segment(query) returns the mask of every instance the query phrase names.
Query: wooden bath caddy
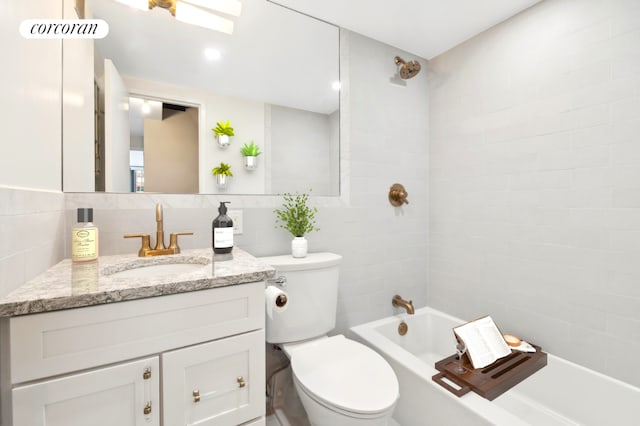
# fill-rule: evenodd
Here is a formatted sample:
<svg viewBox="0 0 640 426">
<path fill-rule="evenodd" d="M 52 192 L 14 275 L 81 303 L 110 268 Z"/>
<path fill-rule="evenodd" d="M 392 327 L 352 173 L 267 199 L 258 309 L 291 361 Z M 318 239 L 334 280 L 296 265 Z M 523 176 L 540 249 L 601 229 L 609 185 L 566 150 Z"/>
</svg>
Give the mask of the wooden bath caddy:
<svg viewBox="0 0 640 426">
<path fill-rule="evenodd" d="M 488 400 L 492 400 L 547 365 L 547 354 L 541 351 L 540 346 L 532 345 L 536 348 L 536 352 L 522 352 L 514 350 L 508 355 L 483 368 L 474 369 L 465 354 L 463 358 L 464 373 L 459 373 L 455 370 L 460 366 L 456 354 L 436 362 L 435 368 L 440 372 L 432 377 L 435 382 L 459 397 L 471 391 L 475 392 Z M 445 378 L 458 385 L 461 389 L 456 389 L 444 380 Z"/>
</svg>

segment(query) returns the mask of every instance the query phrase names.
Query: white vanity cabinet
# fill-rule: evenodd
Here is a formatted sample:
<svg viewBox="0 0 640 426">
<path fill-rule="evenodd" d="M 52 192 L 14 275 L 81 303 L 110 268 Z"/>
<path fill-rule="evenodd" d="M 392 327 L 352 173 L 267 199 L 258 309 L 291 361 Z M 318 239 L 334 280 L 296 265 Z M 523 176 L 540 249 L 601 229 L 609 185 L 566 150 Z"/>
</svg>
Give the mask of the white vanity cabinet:
<svg viewBox="0 0 640 426">
<path fill-rule="evenodd" d="M 30 315 L 2 318 L 0 326 L 2 333 L 0 343 L 4 347 L 0 372 L 6 373 L 2 386 L 2 426 L 83 426 L 87 425 L 152 426 L 264 424 L 265 403 L 264 338 L 264 282 L 255 282 L 179 294 Z"/>
</svg>

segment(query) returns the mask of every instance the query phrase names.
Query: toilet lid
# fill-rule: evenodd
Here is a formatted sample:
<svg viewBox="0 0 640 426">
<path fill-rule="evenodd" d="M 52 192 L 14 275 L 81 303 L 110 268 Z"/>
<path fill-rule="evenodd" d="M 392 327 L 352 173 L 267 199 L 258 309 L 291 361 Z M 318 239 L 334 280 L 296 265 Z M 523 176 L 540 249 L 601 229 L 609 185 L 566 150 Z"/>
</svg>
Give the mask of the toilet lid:
<svg viewBox="0 0 640 426">
<path fill-rule="evenodd" d="M 338 335 L 293 352 L 291 362 L 293 372 L 299 384 L 312 396 L 320 402 L 349 412 L 361 414 L 373 414 L 383 412 L 395 404 L 399 393 L 398 381 L 392 368 L 378 353 L 363 345 Z"/>
</svg>

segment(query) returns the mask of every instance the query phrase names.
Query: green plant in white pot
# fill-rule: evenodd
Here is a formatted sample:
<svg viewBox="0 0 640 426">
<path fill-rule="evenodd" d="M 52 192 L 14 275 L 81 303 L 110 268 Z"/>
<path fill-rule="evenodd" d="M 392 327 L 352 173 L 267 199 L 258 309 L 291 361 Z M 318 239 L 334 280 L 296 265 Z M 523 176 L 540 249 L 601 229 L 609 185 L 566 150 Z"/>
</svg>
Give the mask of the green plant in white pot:
<svg viewBox="0 0 640 426">
<path fill-rule="evenodd" d="M 243 156 L 244 160 L 244 168 L 251 171 L 257 169 L 257 157 L 261 154 L 259 146 L 255 145 L 254 141 L 250 141 L 249 145 L 245 143 L 240 150 Z"/>
<path fill-rule="evenodd" d="M 222 148 L 228 147 L 230 143 L 230 137 L 235 135 L 234 133 L 234 129 L 231 125 L 230 120 L 225 121 L 227 122 L 220 121 L 216 123 L 216 127 L 212 128 L 212 130 L 216 136 L 218 145 Z"/>
<path fill-rule="evenodd" d="M 317 208 L 312 208 L 307 205 L 309 194 L 303 193 L 301 194 L 297 193 L 293 195 L 286 192 L 283 196 L 283 204 L 281 209 L 275 209 L 276 219 L 276 226 L 286 230 L 294 237 L 291 244 L 293 257 L 300 258 L 306 257 L 308 249 L 308 243 L 304 235 L 313 231 L 319 231 L 319 228 L 315 227 Z"/>
<path fill-rule="evenodd" d="M 233 176 L 231 171 L 231 167 L 228 163 L 221 162 L 219 166 L 212 168 L 211 173 L 215 176 L 216 180 L 216 184 L 219 189 L 226 189 L 228 185 L 229 178 Z"/>
</svg>

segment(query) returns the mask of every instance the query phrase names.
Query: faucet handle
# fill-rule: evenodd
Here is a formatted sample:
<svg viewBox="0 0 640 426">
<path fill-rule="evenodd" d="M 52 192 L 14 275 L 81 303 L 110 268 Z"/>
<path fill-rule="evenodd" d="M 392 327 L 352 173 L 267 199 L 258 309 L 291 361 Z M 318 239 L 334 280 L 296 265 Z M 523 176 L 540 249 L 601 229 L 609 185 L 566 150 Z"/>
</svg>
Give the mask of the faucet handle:
<svg viewBox="0 0 640 426">
<path fill-rule="evenodd" d="M 180 249 L 178 245 L 178 236 L 183 235 L 193 235 L 193 232 L 180 232 L 176 233 L 171 233 L 170 236 L 170 244 L 168 248 L 174 250 L 174 254 L 180 253 Z"/>
<path fill-rule="evenodd" d="M 147 253 L 151 250 L 150 243 L 150 238 L 149 234 L 127 234 L 122 237 L 127 238 L 141 238 L 141 242 L 142 242 L 141 248 L 138 253 L 139 258 L 140 257 L 145 257 Z"/>
</svg>

